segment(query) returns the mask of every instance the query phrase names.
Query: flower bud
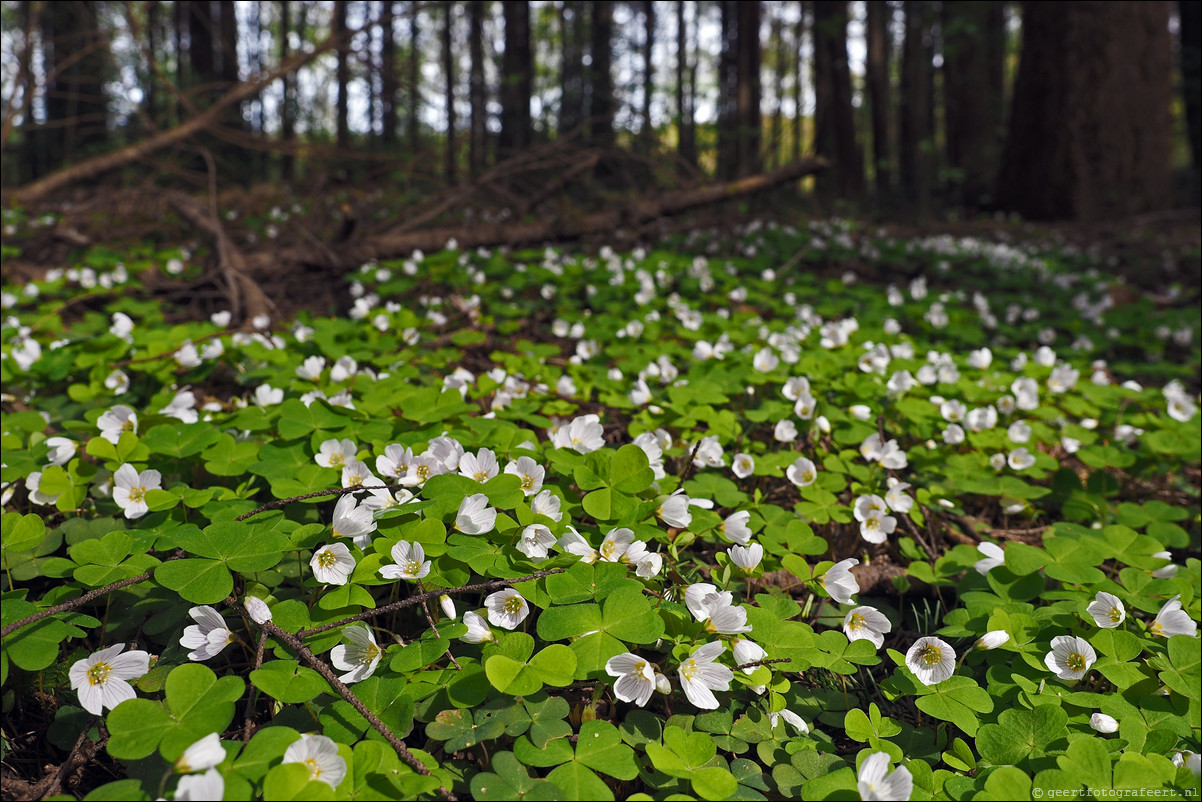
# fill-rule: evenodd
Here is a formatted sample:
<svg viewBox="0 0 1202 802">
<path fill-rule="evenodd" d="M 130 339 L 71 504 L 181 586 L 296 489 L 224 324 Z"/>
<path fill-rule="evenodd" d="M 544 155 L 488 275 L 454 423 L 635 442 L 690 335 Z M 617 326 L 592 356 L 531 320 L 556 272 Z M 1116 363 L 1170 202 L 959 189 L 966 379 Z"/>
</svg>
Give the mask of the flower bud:
<svg viewBox="0 0 1202 802">
<path fill-rule="evenodd" d="M 988 632 L 979 639 L 976 645 L 978 649 L 987 650 L 995 649 L 1006 643 L 1009 639 L 1009 634 L 1003 630 L 996 630 Z"/>
<path fill-rule="evenodd" d="M 457 618 L 457 612 L 453 601 L 447 594 L 442 594 L 439 598 L 439 603 L 444 614 L 448 619 L 453 620 Z"/>
<path fill-rule="evenodd" d="M 655 686 L 657 691 L 662 694 L 666 695 L 670 694 L 672 690 L 670 682 L 666 676 L 657 672 L 655 676 Z"/>
<path fill-rule="evenodd" d="M 1115 733 L 1118 729 L 1118 723 L 1114 717 L 1101 713 L 1094 713 L 1090 719 L 1090 726 L 1098 732 L 1104 734 Z"/>
<path fill-rule="evenodd" d="M 272 620 L 272 614 L 269 607 L 266 602 L 257 597 L 251 596 L 247 596 L 244 600 L 244 606 L 251 619 L 257 624 L 261 625 Z"/>
</svg>

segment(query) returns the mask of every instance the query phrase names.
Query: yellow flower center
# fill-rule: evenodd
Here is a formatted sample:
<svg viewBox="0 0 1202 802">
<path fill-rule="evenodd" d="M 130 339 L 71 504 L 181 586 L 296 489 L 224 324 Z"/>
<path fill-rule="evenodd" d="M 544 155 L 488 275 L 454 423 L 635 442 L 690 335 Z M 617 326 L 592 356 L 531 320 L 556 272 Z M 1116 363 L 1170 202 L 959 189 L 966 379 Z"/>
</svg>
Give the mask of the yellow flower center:
<svg viewBox="0 0 1202 802">
<path fill-rule="evenodd" d="M 331 466 L 340 466 L 344 464 L 345 458 L 343 454 L 339 453 L 334 454 L 330 455 L 329 460 Z"/>
<path fill-rule="evenodd" d="M 1065 661 L 1067 667 L 1074 672 L 1084 671 L 1086 667 L 1086 660 L 1080 653 L 1071 653 Z"/>
<path fill-rule="evenodd" d="M 932 645 L 927 645 L 922 652 L 922 659 L 925 664 L 929 666 L 937 665 L 942 662 L 942 654 L 940 649 L 936 646 Z"/>
<path fill-rule="evenodd" d="M 416 470 L 416 473 L 419 479 L 424 482 L 428 478 L 430 474 L 430 470 L 429 466 L 425 465 L 419 465 Z"/>
<path fill-rule="evenodd" d="M 520 477 L 521 481 L 521 489 L 526 490 L 532 488 L 533 484 L 533 479 L 529 476 L 523 475 Z"/>
<path fill-rule="evenodd" d="M 510 596 L 505 602 L 504 608 L 508 613 L 516 615 L 522 610 L 523 600 L 517 596 Z"/>
<path fill-rule="evenodd" d="M 311 780 L 316 780 L 321 777 L 322 771 L 314 758 L 309 758 L 304 761 L 304 765 L 308 768 Z"/>
<path fill-rule="evenodd" d="M 348 487 L 360 486 L 362 484 L 364 477 L 360 475 L 353 475 L 348 478 Z"/>
<path fill-rule="evenodd" d="M 102 685 L 107 682 L 112 671 L 111 665 L 106 662 L 101 662 L 92 666 L 88 669 L 87 676 L 88 680 L 91 685 Z"/>
<path fill-rule="evenodd" d="M 1117 607 L 1111 607 L 1109 611 L 1109 617 L 1112 622 L 1116 624 L 1120 622 L 1122 615 Z"/>
<path fill-rule="evenodd" d="M 141 502 L 145 499 L 146 489 L 143 487 L 135 487 L 130 489 L 129 493 L 131 502 Z"/>
<path fill-rule="evenodd" d="M 132 419 L 127 419 L 122 426 L 122 431 L 134 431 L 135 425 Z"/>
<path fill-rule="evenodd" d="M 861 614 L 857 613 L 852 615 L 847 625 L 850 630 L 859 630 L 865 627 L 865 619 Z"/>
<path fill-rule="evenodd" d="M 483 483 L 488 480 L 488 475 L 486 471 L 481 470 L 476 472 L 473 477 L 477 482 Z"/>
<path fill-rule="evenodd" d="M 317 558 L 319 564 L 324 568 L 332 567 L 336 562 L 336 557 L 331 551 L 326 550 L 319 553 Z M 340 536 L 336 532 L 335 536 Z"/>
<path fill-rule="evenodd" d="M 692 681 L 694 677 L 698 672 L 699 668 L 693 659 L 689 658 L 681 665 L 680 672 L 685 680 Z"/>
<path fill-rule="evenodd" d="M 422 567 L 421 563 L 415 560 L 410 560 L 405 566 L 405 572 L 411 575 L 415 575 L 420 573 Z"/>
</svg>

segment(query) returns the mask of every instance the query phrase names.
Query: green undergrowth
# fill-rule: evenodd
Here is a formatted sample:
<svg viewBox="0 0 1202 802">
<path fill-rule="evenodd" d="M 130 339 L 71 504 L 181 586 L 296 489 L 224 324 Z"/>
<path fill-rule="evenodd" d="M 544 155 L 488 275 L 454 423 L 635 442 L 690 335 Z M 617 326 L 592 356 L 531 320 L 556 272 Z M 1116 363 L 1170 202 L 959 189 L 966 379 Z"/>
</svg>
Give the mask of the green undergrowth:
<svg viewBox="0 0 1202 802">
<path fill-rule="evenodd" d="M 199 278 L 204 261 L 178 250 L 91 253 L 31 284 L 3 287 L 3 670 L 5 755 L 33 754 L 35 766 L 57 763 L 87 738 L 122 779 L 93 783 L 86 799 L 373 799 L 856 799 L 903 793 L 911 799 L 1021 799 L 1052 792 L 1196 794 L 1200 728 L 1198 308 L 1145 298 L 1115 306 L 1109 273 L 1081 253 L 945 238 L 899 241 L 832 220 L 799 228 L 753 225 L 734 239 L 701 232 L 631 253 L 445 251 L 364 266 L 349 278 L 353 305 L 343 317 L 165 322 L 165 309 L 134 275 Z M 28 728 L 44 733 L 32 746 L 15 738 Z"/>
</svg>

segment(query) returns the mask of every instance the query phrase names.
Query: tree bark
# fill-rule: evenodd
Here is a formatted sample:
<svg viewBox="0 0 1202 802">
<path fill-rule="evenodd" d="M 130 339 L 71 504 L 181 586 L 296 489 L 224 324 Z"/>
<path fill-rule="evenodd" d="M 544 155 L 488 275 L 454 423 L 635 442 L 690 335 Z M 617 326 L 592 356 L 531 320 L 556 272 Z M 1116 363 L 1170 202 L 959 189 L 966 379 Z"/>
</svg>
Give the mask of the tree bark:
<svg viewBox="0 0 1202 802">
<path fill-rule="evenodd" d="M 340 150 L 350 149 L 349 119 L 349 90 L 350 72 L 349 57 L 350 47 L 345 35 L 347 28 L 347 0 L 335 0 L 333 10 L 332 33 L 342 42 L 337 51 L 336 78 L 338 92 L 336 106 L 336 144 Z"/>
<path fill-rule="evenodd" d="M 741 0 L 736 3 L 737 32 L 736 55 L 735 59 L 737 76 L 735 106 L 735 118 L 737 129 L 735 149 L 735 176 L 740 178 L 758 173 L 761 168 L 762 128 L 761 105 L 761 53 L 760 36 L 761 4 L 758 0 Z"/>
<path fill-rule="evenodd" d="M 420 29 L 419 25 L 420 7 L 418 0 L 411 0 L 410 11 L 407 104 L 407 137 L 411 157 L 416 157 L 420 150 L 420 124 L 419 113 L 421 101 L 420 46 Z"/>
<path fill-rule="evenodd" d="M 444 7 L 444 23 L 442 35 L 442 57 L 445 80 L 445 106 L 447 121 L 444 167 L 444 176 L 448 184 L 457 183 L 457 174 L 455 92 L 455 68 L 453 46 L 454 1 L 446 0 Z"/>
<path fill-rule="evenodd" d="M 1196 206 L 1202 203 L 1202 143 L 1202 3 L 1180 0 L 1177 4 L 1179 15 L 1179 44 L 1181 79 L 1181 92 L 1186 112 L 1186 121 L 1191 154 L 1190 190 L 1192 204 Z"/>
<path fill-rule="evenodd" d="M 677 32 L 676 51 L 676 109 L 677 115 L 676 122 L 678 141 L 678 155 L 687 165 L 695 167 L 697 163 L 696 141 L 694 131 L 694 114 L 690 102 L 690 94 L 687 90 L 690 72 L 689 63 L 688 24 L 686 16 L 686 3 L 682 0 L 677 0 L 676 7 Z"/>
<path fill-rule="evenodd" d="M 923 0 L 907 0 L 904 4 L 905 30 L 899 111 L 899 167 L 902 194 L 911 203 L 918 218 L 925 218 L 930 212 L 933 167 L 932 158 L 934 131 L 930 124 L 931 114 L 930 76 L 932 71 L 932 52 L 929 27 L 928 3 Z"/>
<path fill-rule="evenodd" d="M 653 53 L 656 24 L 655 3 L 650 0 L 644 0 L 642 7 L 644 19 L 643 62 L 642 73 L 642 98 L 640 136 L 645 143 L 652 143 L 654 139 L 654 131 L 652 127 L 651 112 L 655 72 Z"/>
<path fill-rule="evenodd" d="M 1139 2 L 1024 3 L 1022 55 L 1014 95 L 1008 139 L 999 178 L 998 195 L 999 204 L 1032 219 L 1111 219 L 1163 208 L 1170 202 L 1170 181 L 1172 73 L 1168 2 Z"/>
<path fill-rule="evenodd" d="M 527 0 L 503 0 L 503 13 L 505 25 L 505 48 L 502 61 L 501 82 L 501 129 L 498 143 L 502 158 L 524 149 L 530 145 L 532 132 L 530 111 L 532 90 L 532 68 L 529 7 Z"/>
<path fill-rule="evenodd" d="M 804 70 L 805 60 L 802 55 L 805 28 L 807 0 L 800 0 L 798 19 L 795 25 L 794 34 L 795 65 L 793 91 L 794 110 L 793 127 L 793 161 L 800 160 L 803 149 L 803 110 L 802 105 L 803 99 L 802 88 L 804 84 Z"/>
<path fill-rule="evenodd" d="M 615 107 L 612 71 L 613 0 L 595 0 L 591 5 L 591 42 L 590 53 L 592 62 L 588 72 L 590 95 L 590 137 L 593 144 L 603 147 L 612 146 L 614 133 L 613 126 Z"/>
<path fill-rule="evenodd" d="M 816 106 L 815 117 L 815 151 L 833 161 L 833 171 L 819 176 L 816 185 L 818 193 L 828 200 L 836 198 L 855 200 L 863 193 L 863 164 L 855 127 L 846 41 L 847 25 L 847 3 L 843 0 L 817 0 L 814 4 L 814 67 Z"/>
<path fill-rule="evenodd" d="M 773 111 L 770 130 L 770 140 L 767 150 L 767 164 L 773 168 L 779 166 L 782 161 L 783 115 L 784 78 L 787 63 L 783 21 L 780 15 L 780 9 L 776 9 L 772 15 L 770 41 L 774 53 L 773 76 Z"/>
<path fill-rule="evenodd" d="M 470 118 L 469 129 L 469 174 L 474 179 L 484 170 L 486 146 L 486 90 L 484 68 L 483 25 L 484 0 L 471 0 L 468 5 L 469 19 L 469 52 L 470 64 L 469 87 Z"/>
<path fill-rule="evenodd" d="M 891 37 L 888 28 L 892 10 L 886 3 L 868 2 L 867 7 L 867 32 L 866 77 L 871 112 L 874 176 L 877 198 L 886 196 L 890 193 L 892 176 L 890 137 L 889 128 L 891 93 L 889 74 Z"/>
<path fill-rule="evenodd" d="M 572 133 L 585 121 L 585 83 L 583 59 L 585 47 L 585 15 L 584 4 L 578 0 L 565 0 L 560 7 L 561 57 L 561 91 L 558 131 L 561 137 Z"/>
<path fill-rule="evenodd" d="M 287 182 L 294 180 L 295 162 L 291 147 L 295 137 L 294 121 L 295 117 L 295 74 L 289 71 L 282 74 L 281 123 L 281 139 L 285 147 L 282 157 L 281 166 L 282 179 Z M 292 28 L 291 12 L 292 6 L 290 0 L 280 0 L 280 16 L 279 58 L 281 64 L 289 61 L 289 38 Z"/>
<path fill-rule="evenodd" d="M 948 165 L 951 169 L 954 199 L 969 209 L 987 205 L 997 173 L 1001 147 L 1001 124 L 1004 101 L 999 83 L 995 78 L 1001 71 L 1005 56 L 1005 31 L 1004 8 L 999 3 L 976 0 L 970 2 L 943 3 L 942 10 L 944 114 Z"/>
<path fill-rule="evenodd" d="M 383 2 L 383 11 L 381 15 L 381 29 L 382 37 L 380 49 L 381 58 L 380 77 L 381 92 L 380 96 L 381 114 L 381 127 L 380 140 L 385 149 L 391 150 L 397 142 L 398 120 L 398 86 L 395 23 L 396 18 L 395 3 L 390 0 Z"/>
</svg>

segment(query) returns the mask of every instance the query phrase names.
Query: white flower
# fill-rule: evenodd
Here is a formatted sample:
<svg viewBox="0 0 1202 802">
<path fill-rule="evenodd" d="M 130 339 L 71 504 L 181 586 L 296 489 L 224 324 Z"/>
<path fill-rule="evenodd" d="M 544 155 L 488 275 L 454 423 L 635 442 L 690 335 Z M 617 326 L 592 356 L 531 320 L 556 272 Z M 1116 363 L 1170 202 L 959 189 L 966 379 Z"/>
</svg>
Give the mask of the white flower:
<svg viewBox="0 0 1202 802">
<path fill-rule="evenodd" d="M 1018 471 L 1024 470 L 1035 464 L 1036 460 L 1034 456 L 1030 454 L 1026 447 L 1019 447 L 1010 452 L 1007 458 L 1007 462 L 1012 469 Z"/>
<path fill-rule="evenodd" d="M 705 629 L 712 633 L 727 635 L 741 634 L 752 631 L 752 627 L 746 624 L 747 613 L 744 607 L 733 605 L 733 595 L 729 592 L 714 592 L 706 595 L 700 602 L 700 610 L 693 613 L 698 620 L 705 622 Z"/>
<path fill-rule="evenodd" d="M 872 434 L 861 444 L 860 449 L 862 456 L 870 462 L 876 462 L 888 470 L 899 470 L 907 467 L 908 461 L 904 452 L 900 448 L 896 440 L 889 440 L 883 443 L 879 434 Z"/>
<path fill-rule="evenodd" d="M 1032 434 L 1032 428 L 1024 421 L 1021 420 L 1012 422 L 1007 430 L 1007 437 L 1013 442 L 1017 444 L 1024 444 L 1028 442 Z"/>
<path fill-rule="evenodd" d="M 976 408 L 969 412 L 966 417 L 966 421 L 971 431 L 977 432 L 994 428 L 997 425 L 998 415 L 996 408 L 991 405 L 980 408 Z"/>
<path fill-rule="evenodd" d="M 626 652 L 609 659 L 604 667 L 610 676 L 617 678 L 614 687 L 615 696 L 622 701 L 635 703 L 641 707 L 646 705 L 656 688 L 656 672 L 653 664 L 632 653 Z"/>
<path fill-rule="evenodd" d="M 798 437 L 798 430 L 792 420 L 786 418 L 777 422 L 774 428 L 774 437 L 777 441 L 785 443 L 792 442 Z"/>
<path fill-rule="evenodd" d="M 123 371 L 118 369 L 112 371 L 104 380 L 104 386 L 116 395 L 121 395 L 128 391 L 130 384 L 129 376 Z"/>
<path fill-rule="evenodd" d="M 543 515 L 557 522 L 562 520 L 562 514 L 560 511 L 561 501 L 559 497 L 553 494 L 549 490 L 543 489 L 530 501 L 531 512 L 537 515 Z"/>
<path fill-rule="evenodd" d="M 244 607 L 251 618 L 254 622 L 261 625 L 272 620 L 272 616 L 270 608 L 264 600 L 254 596 L 248 596 L 244 598 Z"/>
<path fill-rule="evenodd" d="M 756 352 L 753 358 L 753 367 L 757 372 L 767 373 L 772 371 L 778 366 L 780 361 L 779 357 L 771 348 L 765 347 Z"/>
<path fill-rule="evenodd" d="M 730 669 L 714 662 L 727 648 L 718 640 L 697 648 L 680 666 L 678 672 L 679 679 L 689 701 L 695 706 L 701 709 L 717 709 L 720 705 L 712 690 L 727 691 L 734 674 Z"/>
<path fill-rule="evenodd" d="M 789 710 L 785 709 L 775 713 L 769 713 L 769 719 L 770 727 L 774 728 L 781 719 L 794 728 L 800 734 L 805 735 L 810 733 L 810 729 L 807 723 L 797 714 Z"/>
<path fill-rule="evenodd" d="M 1096 731 L 1102 734 L 1108 734 L 1116 732 L 1119 727 L 1117 720 L 1110 716 L 1102 713 L 1094 713 L 1091 717 L 1089 722 L 1091 727 Z"/>
<path fill-rule="evenodd" d="M 1187 397 L 1179 396 L 1167 399 L 1167 414 L 1174 419 L 1181 422 L 1187 422 L 1191 420 L 1197 412 L 1197 406 Z"/>
<path fill-rule="evenodd" d="M 1031 377 L 1020 377 L 1013 382 L 1010 388 L 1015 397 L 1016 408 L 1025 411 L 1035 410 L 1039 405 L 1038 396 L 1038 383 Z"/>
<path fill-rule="evenodd" d="M 924 637 L 917 640 L 906 653 L 906 665 L 924 685 L 934 685 L 951 677 L 954 671 L 956 655 L 951 646 L 941 639 L 933 637 Z"/>
<path fill-rule="evenodd" d="M 463 622 L 467 627 L 467 631 L 459 639 L 469 643 L 479 643 L 491 641 L 496 639 L 488 625 L 480 615 L 473 611 L 467 611 L 463 617 Z"/>
<path fill-rule="evenodd" d="M 825 572 L 821 579 L 822 586 L 832 598 L 842 604 L 851 603 L 852 596 L 860 592 L 858 583 L 850 569 L 858 562 L 853 558 L 848 558 L 837 563 Z"/>
<path fill-rule="evenodd" d="M 890 483 L 890 487 L 885 496 L 885 502 L 891 511 L 902 514 L 907 514 L 912 508 L 914 503 L 914 499 L 904 492 L 910 487 L 910 483 L 900 482 L 895 480 Z"/>
<path fill-rule="evenodd" d="M 732 546 L 728 552 L 731 562 L 740 567 L 744 572 L 749 574 L 755 570 L 762 560 L 764 551 L 762 546 L 756 542 L 748 546 Z"/>
<path fill-rule="evenodd" d="M 490 594 L 484 601 L 488 609 L 488 623 L 511 630 L 516 629 L 530 613 L 530 607 L 524 598 L 515 589 L 510 588 Z"/>
<path fill-rule="evenodd" d="M 516 547 L 520 551 L 530 559 L 539 560 L 545 559 L 548 555 L 550 548 L 556 544 L 556 538 L 547 526 L 540 524 L 533 524 L 524 528 Z"/>
<path fill-rule="evenodd" d="M 909 770 L 902 766 L 889 771 L 890 757 L 887 752 L 874 752 L 864 759 L 857 776 L 857 785 L 861 799 L 867 802 L 891 800 L 909 800 L 913 790 L 913 777 Z"/>
<path fill-rule="evenodd" d="M 636 570 L 636 576 L 645 579 L 650 579 L 656 576 L 662 568 L 662 558 L 659 553 L 646 551 L 644 546 L 641 552 L 636 559 L 632 560 Z M 636 545 L 642 546 L 644 545 L 641 542 Z M 628 550 L 628 558 L 630 555 Z"/>
<path fill-rule="evenodd" d="M 41 505 L 47 505 L 54 504 L 61 494 L 49 495 L 41 491 L 40 482 L 43 471 L 34 471 L 29 474 L 25 481 L 26 488 L 29 492 L 29 501 L 34 504 Z"/>
<path fill-rule="evenodd" d="M 849 641 L 864 639 L 871 641 L 878 650 L 883 645 L 885 633 L 891 632 L 891 624 L 887 617 L 871 606 L 859 606 L 848 612 L 844 619 L 843 630 Z"/>
<path fill-rule="evenodd" d="M 1066 635 L 1053 638 L 1051 642 L 1052 649 L 1045 657 L 1045 665 L 1061 679 L 1078 681 L 1083 678 L 1097 658 L 1096 652 L 1088 642 L 1079 637 Z"/>
<path fill-rule="evenodd" d="M 338 543 L 323 546 L 314 552 L 310 562 L 315 578 L 322 584 L 342 585 L 346 583 L 355 566 L 355 560 L 346 545 Z"/>
<path fill-rule="evenodd" d="M 333 788 L 337 788 L 347 773 L 346 761 L 338 754 L 337 744 L 330 738 L 320 735 L 302 734 L 300 739 L 287 747 L 282 763 L 299 763 L 307 766 L 310 780 L 319 780 L 328 784 Z"/>
<path fill-rule="evenodd" d="M 224 795 L 224 777 L 215 767 L 209 769 L 202 774 L 194 774 L 182 776 L 177 784 L 173 797 L 176 802 L 207 802 L 211 800 L 222 800 Z"/>
<path fill-rule="evenodd" d="M 224 619 L 216 609 L 210 606 L 196 606 L 189 609 L 189 614 L 198 624 L 187 626 L 179 642 L 182 647 L 192 650 L 187 656 L 193 661 L 205 661 L 217 655 L 236 638 L 228 628 Z"/>
<path fill-rule="evenodd" d="M 505 466 L 504 473 L 518 476 L 521 481 L 521 488 L 525 496 L 533 496 L 540 492 L 545 476 L 545 469 L 530 457 L 523 456 Z"/>
<path fill-rule="evenodd" d="M 500 470 L 499 463 L 493 451 L 487 448 L 481 448 L 477 454 L 466 453 L 461 457 L 458 467 L 459 474 L 483 484 L 499 474 Z"/>
<path fill-rule="evenodd" d="M 723 448 L 720 443 L 717 436 L 707 436 L 702 439 L 694 450 L 693 465 L 698 468 L 711 467 L 725 467 L 725 457 Z"/>
<path fill-rule="evenodd" d="M 1088 605 L 1087 612 L 1091 615 L 1098 626 L 1104 628 L 1115 628 L 1121 625 L 1126 617 L 1125 608 L 1120 599 L 1110 593 L 1098 591 L 1094 601 Z"/>
<path fill-rule="evenodd" d="M 150 511 L 145 499 L 146 495 L 150 490 L 161 489 L 161 474 L 158 470 L 148 469 L 140 473 L 131 465 L 125 462 L 113 475 L 114 484 L 112 494 L 113 500 L 122 508 L 127 519 L 138 519 Z"/>
<path fill-rule="evenodd" d="M 728 540 L 740 545 L 748 545 L 752 534 L 748 524 L 751 515 L 749 511 L 741 510 L 733 513 L 725 519 L 718 529 Z"/>
<path fill-rule="evenodd" d="M 488 505 L 488 498 L 485 494 L 477 493 L 466 497 L 461 503 L 457 512 L 455 522 L 455 529 L 465 534 L 482 534 L 491 531 L 494 527 L 498 511 Z"/>
<path fill-rule="evenodd" d="M 97 421 L 101 437 L 116 445 L 119 441 L 121 434 L 126 431 L 137 432 L 138 421 L 137 415 L 133 409 L 124 405 L 116 405 L 101 415 Z"/>
<path fill-rule="evenodd" d="M 1202 754 L 1187 750 L 1174 752 L 1171 758 L 1173 765 L 1180 768 L 1184 766 L 1190 770 L 1197 779 L 1202 772 Z"/>
<path fill-rule="evenodd" d="M 358 505 L 352 493 L 348 493 L 341 496 L 336 504 L 331 525 L 332 536 L 336 538 L 351 538 L 357 547 L 364 548 L 370 541 L 370 534 L 376 530 L 377 525 L 373 517 L 371 509 L 365 505 Z"/>
<path fill-rule="evenodd" d="M 814 413 L 816 405 L 816 401 L 813 395 L 807 390 L 801 393 L 795 401 L 793 409 L 796 416 L 803 420 L 807 420 L 811 419 Z"/>
<path fill-rule="evenodd" d="M 355 359 L 349 356 L 342 356 L 336 360 L 331 370 L 330 378 L 332 382 L 339 383 L 346 381 L 358 372 L 358 365 Z"/>
<path fill-rule="evenodd" d="M 634 540 L 634 533 L 628 528 L 615 528 L 607 534 L 598 551 L 601 559 L 608 562 L 620 562 Z"/>
<path fill-rule="evenodd" d="M 551 442 L 557 448 L 569 448 L 583 454 L 598 450 L 604 446 L 604 431 L 597 414 L 588 414 L 574 419 L 566 426 L 562 425 L 551 434 Z"/>
<path fill-rule="evenodd" d="M 428 575 L 431 569 L 431 561 L 425 559 L 424 549 L 420 543 L 411 543 L 401 540 L 392 547 L 391 554 L 395 565 L 386 565 L 379 569 L 379 573 L 384 577 L 390 579 L 403 579 L 409 581 L 417 581 Z"/>
<path fill-rule="evenodd" d="M 213 732 L 191 744 L 175 762 L 173 767 L 176 772 L 183 774 L 203 772 L 215 767 L 225 760 L 226 754 L 222 746 L 220 737 L 217 732 Z"/>
<path fill-rule="evenodd" d="M 330 654 L 331 663 L 337 670 L 347 672 L 338 678 L 345 683 L 355 683 L 368 678 L 373 674 L 381 658 L 382 653 L 371 630 L 365 624 L 346 627 L 342 634 L 351 644 L 339 644 L 333 647 Z"/>
<path fill-rule="evenodd" d="M 301 365 L 296 370 L 297 376 L 303 379 L 315 381 L 319 380 L 326 365 L 326 358 L 319 355 L 314 355 L 305 359 Z"/>
<path fill-rule="evenodd" d="M 782 394 L 788 401 L 796 401 L 802 393 L 810 391 L 810 384 L 808 379 L 804 377 L 791 377 L 785 383 L 782 388 Z"/>
<path fill-rule="evenodd" d="M 692 515 L 688 508 L 690 501 L 688 496 L 678 491 L 664 500 L 657 511 L 658 516 L 671 527 L 682 529 L 688 528 L 692 521 Z"/>
<path fill-rule="evenodd" d="M 950 445 L 958 445 L 964 442 L 965 438 L 965 433 L 963 428 L 958 424 L 952 423 L 945 428 L 942 435 L 945 444 Z"/>
<path fill-rule="evenodd" d="M 1168 564 L 1157 569 L 1152 572 L 1152 577 L 1160 579 L 1167 579 L 1175 577 L 1178 571 L 1178 565 L 1169 562 Z M 1168 551 L 1162 551 L 1151 554 L 1152 557 L 1171 561 L 1173 555 Z"/>
<path fill-rule="evenodd" d="M 595 563 L 601 555 L 573 528 L 569 526 L 567 531 L 560 537 L 557 543 L 558 547 L 566 552 L 580 556 L 585 564 Z"/>
<path fill-rule="evenodd" d="M 849 413 L 858 420 L 865 421 L 869 420 L 872 416 L 872 412 L 871 407 L 861 404 L 849 406 Z"/>
<path fill-rule="evenodd" d="M 331 439 L 323 442 L 320 447 L 319 452 L 315 457 L 317 464 L 322 467 L 341 468 L 350 463 L 355 461 L 357 450 L 356 444 L 350 439 Z"/>
<path fill-rule="evenodd" d="M 791 483 L 798 487 L 804 487 L 814 483 L 817 471 L 816 466 L 813 461 L 805 457 L 798 457 L 786 470 L 786 476 Z"/>
<path fill-rule="evenodd" d="M 732 471 L 736 477 L 742 479 L 748 477 L 754 472 L 755 466 L 754 458 L 747 454 L 741 452 L 734 455 L 732 462 Z"/>
<path fill-rule="evenodd" d="M 998 648 L 1008 642 L 1010 637 L 1006 631 L 1002 630 L 993 630 L 988 632 L 979 639 L 975 645 L 976 649 L 987 650 L 992 650 Z"/>
<path fill-rule="evenodd" d="M 896 530 L 896 518 L 876 511 L 867 515 L 860 523 L 860 532 L 863 539 L 869 543 L 878 544 L 883 543 L 887 540 L 887 536 Z"/>
<path fill-rule="evenodd" d="M 62 466 L 67 463 L 74 455 L 77 449 L 77 444 L 73 441 L 67 438 L 59 436 L 47 438 L 44 442 L 50 450 L 47 456 L 49 464 Z"/>
<path fill-rule="evenodd" d="M 126 644 L 118 644 L 94 653 L 74 663 L 69 671 L 70 687 L 78 691 L 81 706 L 94 715 L 101 715 L 105 708 L 112 709 L 125 700 L 135 698 L 136 694 L 128 681 L 142 677 L 149 669 L 149 654 L 144 651 L 132 651 L 121 655 Z"/>
<path fill-rule="evenodd" d="M 1180 634 L 1194 637 L 1197 631 L 1197 624 L 1184 612 L 1178 595 L 1166 602 L 1158 613 L 1149 629 L 1152 634 L 1167 637 Z"/>
<path fill-rule="evenodd" d="M 284 393 L 282 389 L 274 388 L 267 384 L 262 384 L 256 388 L 254 395 L 256 404 L 261 407 L 277 405 L 283 402 Z"/>
<path fill-rule="evenodd" d="M 353 461 L 343 465 L 341 477 L 343 488 L 359 487 L 382 486 L 384 485 L 373 473 L 364 461 Z"/>
<path fill-rule="evenodd" d="M 442 594 L 439 598 L 440 606 L 444 614 L 448 619 L 453 620 L 457 618 L 457 611 L 453 600 L 446 594 Z"/>
<path fill-rule="evenodd" d="M 767 652 L 757 644 L 747 639 L 738 639 L 734 644 L 732 649 L 735 662 L 737 666 L 742 666 L 762 660 L 767 657 Z M 752 666 L 741 669 L 745 674 L 749 675 L 755 672 L 758 666 Z"/>
<path fill-rule="evenodd" d="M 940 412 L 943 418 L 950 423 L 958 423 L 964 420 L 967 409 L 965 404 L 958 400 L 945 400 L 940 407 Z"/>
<path fill-rule="evenodd" d="M 1004 565 L 1004 556 L 1003 551 L 1000 546 L 992 543 L 983 542 L 978 545 L 977 550 L 985 557 L 974 564 L 974 569 L 980 574 L 985 575 L 994 568 Z"/>
</svg>

